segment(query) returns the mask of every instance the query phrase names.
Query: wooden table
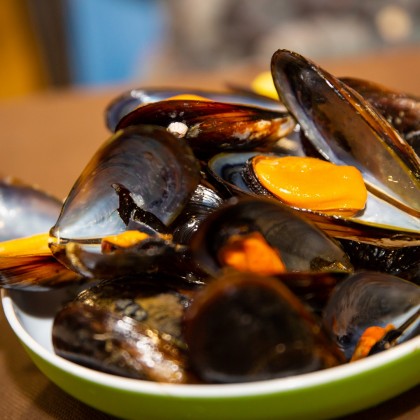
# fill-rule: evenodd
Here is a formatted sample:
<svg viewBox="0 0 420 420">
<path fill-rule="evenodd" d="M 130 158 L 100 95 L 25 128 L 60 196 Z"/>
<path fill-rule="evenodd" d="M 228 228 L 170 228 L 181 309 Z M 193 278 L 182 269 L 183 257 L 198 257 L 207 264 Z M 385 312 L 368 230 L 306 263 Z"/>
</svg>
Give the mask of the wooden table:
<svg viewBox="0 0 420 420">
<path fill-rule="evenodd" d="M 1 147 L 0 152 L 0 174 L 16 176 L 28 182 L 33 183 L 61 198 L 65 197 L 77 177 L 99 145 L 110 136 L 104 124 L 103 111 L 109 101 L 128 85 L 100 91 L 74 90 L 44 93 L 0 102 Z M 86 406 L 67 395 L 42 375 L 31 362 L 7 324 L 1 310 L 0 315 L 0 394 L 0 417 L 7 419 L 25 418 L 48 419 L 110 419 L 110 417 Z M 352 76 L 370 79 L 394 88 L 420 95 L 420 48 L 384 52 L 366 57 L 355 57 L 337 61 L 320 61 L 325 68 L 338 76 Z M 221 88 L 227 80 L 247 84 L 255 75 L 257 71 L 246 66 L 238 66 L 218 75 L 176 75 L 160 80 L 149 79 L 143 83 L 133 83 L 131 87 L 139 85 L 160 86 L 174 85 L 211 88 Z M 357 414 L 346 417 L 347 420 L 380 418 L 385 419 L 407 419 L 420 418 L 420 386 L 378 406 Z"/>
</svg>

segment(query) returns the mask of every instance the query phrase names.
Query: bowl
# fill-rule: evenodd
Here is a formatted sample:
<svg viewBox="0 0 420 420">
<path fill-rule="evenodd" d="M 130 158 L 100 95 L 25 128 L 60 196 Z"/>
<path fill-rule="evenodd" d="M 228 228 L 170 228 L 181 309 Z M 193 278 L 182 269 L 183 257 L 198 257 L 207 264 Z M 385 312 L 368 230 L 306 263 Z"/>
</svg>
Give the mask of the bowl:
<svg viewBox="0 0 420 420">
<path fill-rule="evenodd" d="M 420 383 L 420 336 L 394 348 L 360 361 L 316 372 L 286 378 L 247 383 L 220 385 L 177 385 L 157 383 L 120 377 L 92 370 L 66 360 L 54 354 L 51 339 L 51 331 L 54 315 L 62 303 L 74 294 L 74 290 L 61 289 L 56 291 L 46 292 L 2 291 L 2 301 L 5 315 L 11 327 L 35 364 L 49 379 L 69 394 L 88 405 L 109 414 L 125 419 L 212 419 L 216 418 L 231 419 L 267 419 L 330 418 L 344 415 L 370 407 L 406 391 Z"/>
</svg>

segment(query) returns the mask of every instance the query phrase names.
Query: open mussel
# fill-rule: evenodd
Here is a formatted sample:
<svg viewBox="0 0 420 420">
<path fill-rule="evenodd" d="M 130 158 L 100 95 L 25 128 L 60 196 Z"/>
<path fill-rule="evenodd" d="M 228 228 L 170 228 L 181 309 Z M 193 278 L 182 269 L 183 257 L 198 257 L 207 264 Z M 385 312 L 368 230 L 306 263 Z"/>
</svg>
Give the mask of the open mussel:
<svg viewBox="0 0 420 420">
<path fill-rule="evenodd" d="M 375 108 L 400 134 L 415 151 L 420 156 L 420 98 L 412 94 L 394 90 L 372 81 L 353 77 L 339 77 L 340 81 L 357 92 Z M 258 75 L 252 83 L 253 91 L 258 95 L 262 95 L 269 98 L 278 99 L 278 94 L 275 88 L 271 72 L 267 71 Z"/>
<path fill-rule="evenodd" d="M 351 166 L 337 165 L 318 159 L 309 157 L 266 155 L 259 154 L 248 159 L 243 170 L 243 175 L 247 183 L 253 191 L 276 198 L 289 206 L 304 210 L 314 211 L 339 216 L 352 216 L 365 209 L 367 198 L 367 193 L 362 176 L 356 168 Z"/>
<path fill-rule="evenodd" d="M 230 273 L 219 278 L 199 291 L 185 315 L 185 335 L 192 367 L 199 377 L 206 382 L 221 383 L 244 382 L 290 376 L 338 365 L 342 362 L 342 358 L 335 347 L 323 332 L 315 318 L 288 289 L 274 278 L 262 276 L 252 273 Z"/>
<path fill-rule="evenodd" d="M 375 272 L 359 272 L 349 277 L 335 289 L 324 310 L 324 323 L 331 335 L 345 355 L 347 360 L 355 360 L 369 354 L 372 347 L 386 336 L 387 342 L 379 343 L 383 350 L 406 340 L 420 333 L 420 286 L 391 275 Z M 379 336 L 375 338 L 379 329 Z"/>
<path fill-rule="evenodd" d="M 378 198 L 366 190 L 359 176 L 355 177 L 355 182 L 349 182 L 344 190 L 336 189 L 335 175 L 341 173 L 341 166 L 335 165 L 332 171 L 327 169 L 327 175 L 321 173 L 321 177 L 314 177 L 310 161 L 314 158 L 298 157 L 298 166 L 293 163 L 283 172 L 282 168 L 284 160 L 291 160 L 290 156 L 275 154 L 264 154 L 257 152 L 245 152 L 243 153 L 222 153 L 215 156 L 208 162 L 208 170 L 218 182 L 224 184 L 234 194 L 239 195 L 266 196 L 282 202 L 300 211 L 332 236 L 371 242 L 380 239 L 382 245 L 397 246 L 404 245 L 403 237 L 407 246 L 412 246 L 418 244 L 420 228 L 420 219 Z M 307 180 L 297 184 L 302 174 L 297 177 L 293 177 L 293 169 L 307 165 Z M 269 178 L 269 183 L 262 181 L 264 176 L 269 177 L 273 170 L 275 176 Z M 256 163 L 263 162 L 263 171 L 262 175 Z M 352 203 L 356 203 L 356 213 L 351 214 Z M 308 194 L 308 189 L 306 184 L 315 189 L 312 194 Z M 275 192 L 280 189 L 285 198 Z M 341 181 L 348 182 L 341 177 Z M 276 182 L 280 177 L 280 183 Z"/>
<path fill-rule="evenodd" d="M 0 287 L 5 288 L 20 289 L 43 290 L 57 287 L 81 280 L 79 275 L 68 269 L 55 259 L 48 246 L 48 234 L 45 234 L 56 221 L 62 205 L 59 199 L 35 187 L 13 178 L 9 177 L 0 179 Z"/>
<path fill-rule="evenodd" d="M 8 241 L 0 242 L 0 288 L 10 289 L 44 290 L 54 288 L 81 281 L 81 276 L 63 265 L 54 257 L 48 246 L 48 234 L 39 234 L 28 237 Z"/>
<path fill-rule="evenodd" d="M 322 157 L 335 163 L 355 166 L 361 171 L 366 184 L 373 193 L 417 217 L 420 217 L 420 159 L 413 150 L 372 106 L 358 94 L 336 78 L 302 56 L 286 50 L 279 50 L 273 55 L 272 62 L 273 79 L 280 98 L 297 120 L 304 134 L 313 144 Z"/>
<path fill-rule="evenodd" d="M 206 218 L 192 238 L 191 245 L 192 251 L 199 265 L 211 274 L 216 276 L 223 268 L 230 267 L 247 271 L 254 271 L 264 274 L 273 274 L 289 271 L 309 272 L 314 271 L 337 271 L 352 272 L 352 267 L 345 253 L 335 242 L 308 221 L 285 206 L 272 200 L 261 198 L 244 198 L 232 200 L 216 210 Z"/>
</svg>

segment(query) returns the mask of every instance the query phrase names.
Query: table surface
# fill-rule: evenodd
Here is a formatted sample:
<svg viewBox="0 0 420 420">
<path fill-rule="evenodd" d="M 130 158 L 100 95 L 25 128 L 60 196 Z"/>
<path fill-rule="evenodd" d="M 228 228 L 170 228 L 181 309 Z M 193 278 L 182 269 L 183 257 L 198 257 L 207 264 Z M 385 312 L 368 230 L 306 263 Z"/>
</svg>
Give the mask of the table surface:
<svg viewBox="0 0 420 420">
<path fill-rule="evenodd" d="M 103 112 L 107 104 L 119 93 L 131 87 L 146 86 L 174 86 L 216 88 L 223 88 L 226 82 L 247 84 L 258 72 L 246 66 L 239 66 L 220 74 L 171 75 L 162 79 L 152 79 L 128 86 L 111 87 L 105 90 L 70 90 L 47 92 L 29 96 L 0 101 L 1 150 L 0 157 L 0 175 L 11 175 L 38 186 L 60 198 L 64 198 L 77 177 L 99 145 L 110 136 L 104 124 Z M 26 418 L 47 419 L 108 419 L 112 418 L 83 404 L 69 396 L 43 376 L 32 363 L 8 325 L 1 310 L 0 312 L 0 393 L 2 397 L 0 405 L 0 417 L 6 419 Z M 353 76 L 375 81 L 391 88 L 420 95 L 420 48 L 414 46 L 408 49 L 378 52 L 374 55 L 347 58 L 339 61 L 325 60 L 318 63 L 337 76 Z M 347 420 L 376 418 L 387 419 L 409 419 L 420 418 L 420 385 L 402 395 L 370 409 L 342 418 Z"/>
</svg>

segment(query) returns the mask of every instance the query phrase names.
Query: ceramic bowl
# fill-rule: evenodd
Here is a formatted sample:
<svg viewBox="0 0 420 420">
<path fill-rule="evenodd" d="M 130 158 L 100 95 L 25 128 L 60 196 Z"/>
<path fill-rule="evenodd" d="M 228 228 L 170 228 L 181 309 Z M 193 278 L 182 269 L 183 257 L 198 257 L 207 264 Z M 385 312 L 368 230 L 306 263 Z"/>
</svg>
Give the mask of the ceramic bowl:
<svg viewBox="0 0 420 420">
<path fill-rule="evenodd" d="M 43 293 L 11 291 L 2 291 L 2 302 L 7 320 L 33 361 L 46 376 L 70 395 L 95 408 L 117 417 L 131 419 L 242 419 L 269 419 L 328 418 L 340 416 L 370 407 L 408 390 L 420 383 L 420 336 L 394 348 L 360 361 L 316 372 L 285 378 L 249 383 L 222 385 L 177 385 L 156 383 L 119 377 L 95 371 L 70 362 L 54 354 L 51 341 L 51 330 L 54 315 L 63 300 L 68 299 L 69 290 L 65 290 Z"/>
</svg>

